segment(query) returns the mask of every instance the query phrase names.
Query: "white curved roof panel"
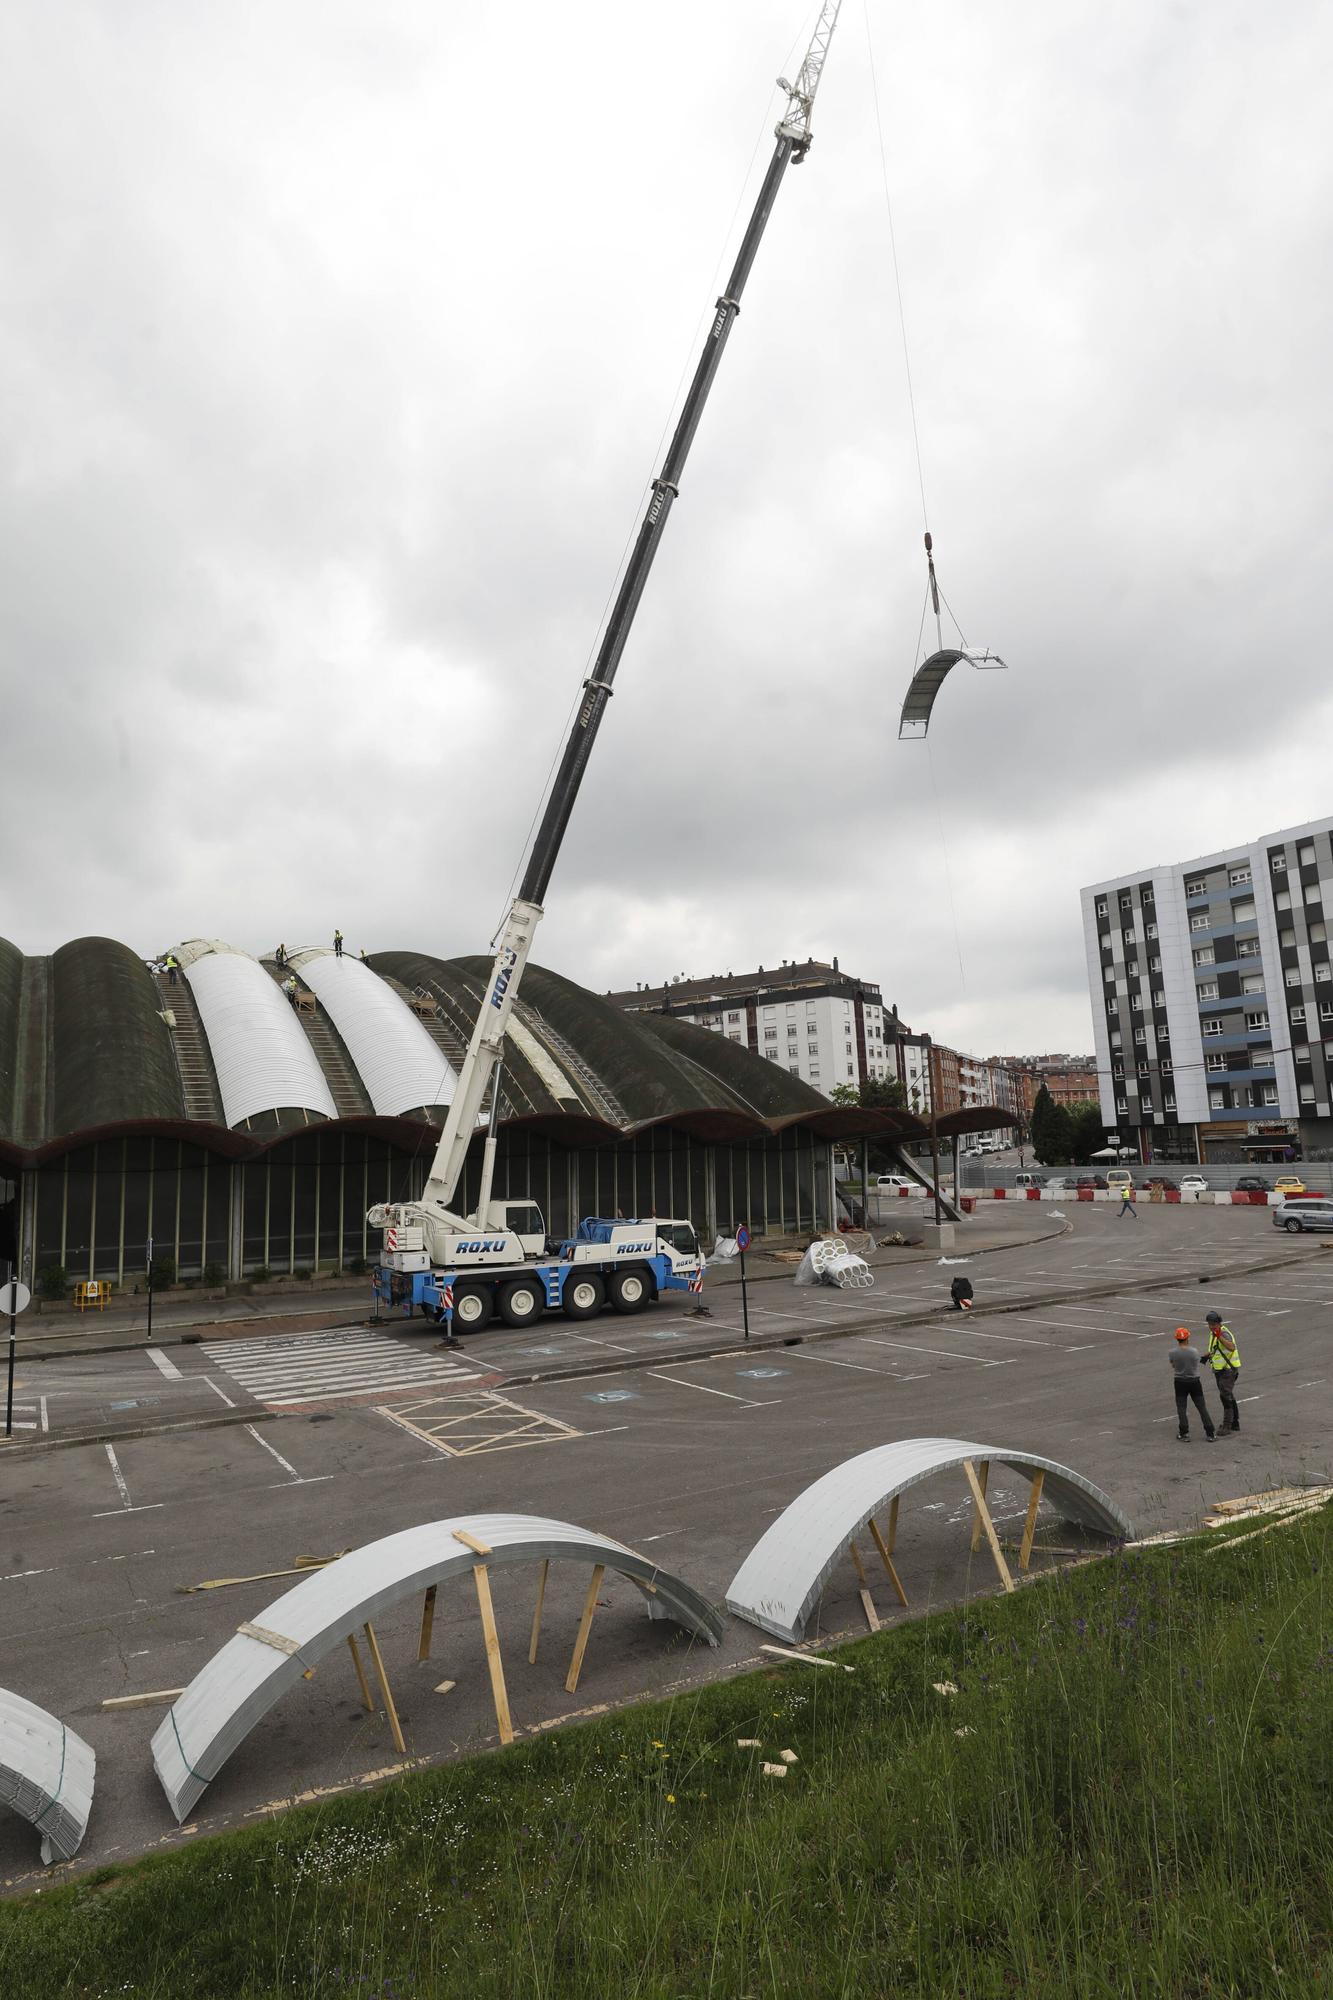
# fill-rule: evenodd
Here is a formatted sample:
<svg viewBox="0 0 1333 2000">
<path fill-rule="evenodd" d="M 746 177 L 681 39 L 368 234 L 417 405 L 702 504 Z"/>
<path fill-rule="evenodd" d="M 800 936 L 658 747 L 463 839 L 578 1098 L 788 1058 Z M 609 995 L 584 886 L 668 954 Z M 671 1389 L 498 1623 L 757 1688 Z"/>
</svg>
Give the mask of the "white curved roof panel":
<svg viewBox="0 0 1333 2000">
<path fill-rule="evenodd" d="M 0 1800 L 32 1823 L 40 1833 L 42 1862 L 71 1859 L 81 1844 L 90 1812 L 95 1778 L 95 1754 L 88 1744 L 53 1715 L 11 1692 L 0 1688 Z"/>
<path fill-rule="evenodd" d="M 457 1074 L 419 1020 L 386 981 L 359 960 L 322 948 L 295 953 L 291 961 L 303 981 L 314 993 L 336 1028 L 378 1114 L 395 1116 L 419 1107 L 450 1104 L 453 1097 Z"/>
<path fill-rule="evenodd" d="M 177 1819 L 182 1821 L 229 1756 L 287 1689 L 300 1681 L 307 1669 L 365 1623 L 417 1591 L 472 1570 L 480 1558 L 454 1535 L 460 1528 L 489 1548 L 488 1569 L 534 1560 L 572 1561 L 612 1568 L 644 1587 L 650 1616 L 670 1619 L 710 1645 L 718 1645 L 724 1624 L 720 1612 L 682 1579 L 608 1537 L 565 1522 L 523 1515 L 481 1514 L 453 1517 L 403 1530 L 367 1545 L 307 1576 L 240 1629 L 204 1666 L 174 1704 L 152 1739 L 153 1763 Z"/>
<path fill-rule="evenodd" d="M 227 1125 L 234 1128 L 248 1118 L 281 1107 L 300 1107 L 334 1119 L 338 1114 L 324 1073 L 291 1007 L 277 985 L 253 958 L 224 946 L 213 945 L 184 963 L 184 972 L 197 1005 L 218 1078 Z"/>
<path fill-rule="evenodd" d="M 891 1498 L 937 1473 L 963 1464 L 963 1460 L 1000 1462 L 1030 1481 L 1038 1469 L 1045 1473 L 1043 1495 L 1065 1519 L 1110 1537 L 1130 1539 L 1132 1523 L 1108 1496 L 1076 1472 L 1044 1457 L 997 1446 L 952 1439 L 916 1438 L 876 1447 L 841 1463 L 803 1490 L 773 1522 L 744 1561 L 727 1590 L 727 1608 L 764 1630 L 793 1643 L 800 1640 L 828 1579 L 853 1538 Z"/>
</svg>

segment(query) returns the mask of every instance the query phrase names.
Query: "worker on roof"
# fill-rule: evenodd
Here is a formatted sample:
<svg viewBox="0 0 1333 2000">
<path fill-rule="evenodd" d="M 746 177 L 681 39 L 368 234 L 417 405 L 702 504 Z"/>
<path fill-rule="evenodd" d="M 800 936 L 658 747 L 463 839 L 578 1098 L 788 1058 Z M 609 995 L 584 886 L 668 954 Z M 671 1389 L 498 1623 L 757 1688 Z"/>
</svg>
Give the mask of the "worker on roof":
<svg viewBox="0 0 1333 2000">
<path fill-rule="evenodd" d="M 343 934 L 340 929 L 335 928 L 333 939 L 333 946 L 336 957 L 341 958 L 343 951 Z"/>
</svg>

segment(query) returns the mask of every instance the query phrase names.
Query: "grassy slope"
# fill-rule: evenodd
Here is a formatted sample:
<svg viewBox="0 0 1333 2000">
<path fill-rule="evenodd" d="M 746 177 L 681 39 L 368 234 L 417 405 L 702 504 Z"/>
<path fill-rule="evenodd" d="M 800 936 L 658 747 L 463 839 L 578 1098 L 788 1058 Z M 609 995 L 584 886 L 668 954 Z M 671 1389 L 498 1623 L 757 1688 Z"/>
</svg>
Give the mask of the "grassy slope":
<svg viewBox="0 0 1333 2000">
<path fill-rule="evenodd" d="M 1208 1541 L 1082 1567 L 1004 1600 L 913 1623 L 845 1651 L 856 1675 L 794 1666 L 640 1709 L 285 1818 L 0 1908 L 0 1993 L 20 1995 L 225 1996 L 579 1996 L 957 1995 L 1236 1996 L 1333 1994 L 1333 1644 L 1326 1584 L 1333 1516 L 1325 1512 L 1218 1554 Z M 738 1735 L 799 1753 L 787 1780 L 766 1779 Z"/>
</svg>

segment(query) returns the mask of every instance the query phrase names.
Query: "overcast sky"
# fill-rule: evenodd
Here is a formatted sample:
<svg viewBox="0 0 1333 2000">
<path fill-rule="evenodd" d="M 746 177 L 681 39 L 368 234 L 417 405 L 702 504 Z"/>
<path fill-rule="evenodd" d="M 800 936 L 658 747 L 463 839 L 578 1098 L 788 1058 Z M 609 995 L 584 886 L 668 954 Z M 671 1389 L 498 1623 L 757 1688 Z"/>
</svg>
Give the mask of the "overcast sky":
<svg viewBox="0 0 1333 2000">
<path fill-rule="evenodd" d="M 350 947 L 482 950 L 501 914 L 669 419 L 771 148 L 778 72 L 797 62 L 817 9 L 783 0 L 460 4 L 51 0 L 0 15 L 0 745 L 4 802 L 0 932 L 31 954 L 98 932 L 148 953 L 201 934 L 260 951 L 347 936 Z M 551 887 L 537 958 L 597 989 L 831 954 L 882 986 L 911 1024 L 977 1053 L 1091 1047 L 1078 888 L 1105 875 L 1185 857 L 1333 811 L 1333 696 L 1323 649 L 1333 480 L 1330 423 L 1333 11 L 1321 4 L 938 0 L 931 8 L 847 0 L 818 102 L 812 156 L 782 187 Z M 924 602 L 922 519 L 871 86 L 873 42 L 930 514 L 942 584 L 968 639 L 1002 651 L 1010 673 L 957 671 L 939 699 L 928 747 L 896 740 Z"/>
</svg>

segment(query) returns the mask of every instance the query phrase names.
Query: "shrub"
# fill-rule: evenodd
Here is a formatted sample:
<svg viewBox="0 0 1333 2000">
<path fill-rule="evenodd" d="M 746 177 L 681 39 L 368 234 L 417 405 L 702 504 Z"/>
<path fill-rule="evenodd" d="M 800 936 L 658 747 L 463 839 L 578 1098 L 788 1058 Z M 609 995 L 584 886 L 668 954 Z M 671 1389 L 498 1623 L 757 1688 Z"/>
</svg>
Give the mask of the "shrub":
<svg viewBox="0 0 1333 2000">
<path fill-rule="evenodd" d="M 218 1287 L 226 1282 L 226 1271 L 223 1265 L 215 1261 L 210 1261 L 204 1265 L 202 1272 L 202 1283 L 208 1287 Z"/>
<path fill-rule="evenodd" d="M 36 1286 L 40 1295 L 49 1299 L 61 1299 L 66 1295 L 70 1281 L 65 1267 L 57 1262 L 43 1267 L 37 1274 Z"/>
<path fill-rule="evenodd" d="M 255 1269 L 249 1274 L 252 1281 L 256 1283 L 265 1283 L 271 1280 L 273 1273 L 269 1266 L 261 1265 Z"/>
<path fill-rule="evenodd" d="M 356 1277 L 362 1277 L 368 1273 L 370 1267 L 365 1257 L 357 1256 L 347 1262 L 344 1268 L 347 1274 Z"/>
<path fill-rule="evenodd" d="M 169 1288 L 176 1283 L 177 1273 L 177 1266 L 175 1258 L 169 1254 L 154 1254 L 151 1263 L 153 1284 L 155 1289 Z"/>
<path fill-rule="evenodd" d="M 313 1275 L 312 1270 L 307 1267 L 298 1267 L 293 1269 L 291 1274 L 293 1278 L 299 1281 L 310 1281 Z"/>
</svg>

